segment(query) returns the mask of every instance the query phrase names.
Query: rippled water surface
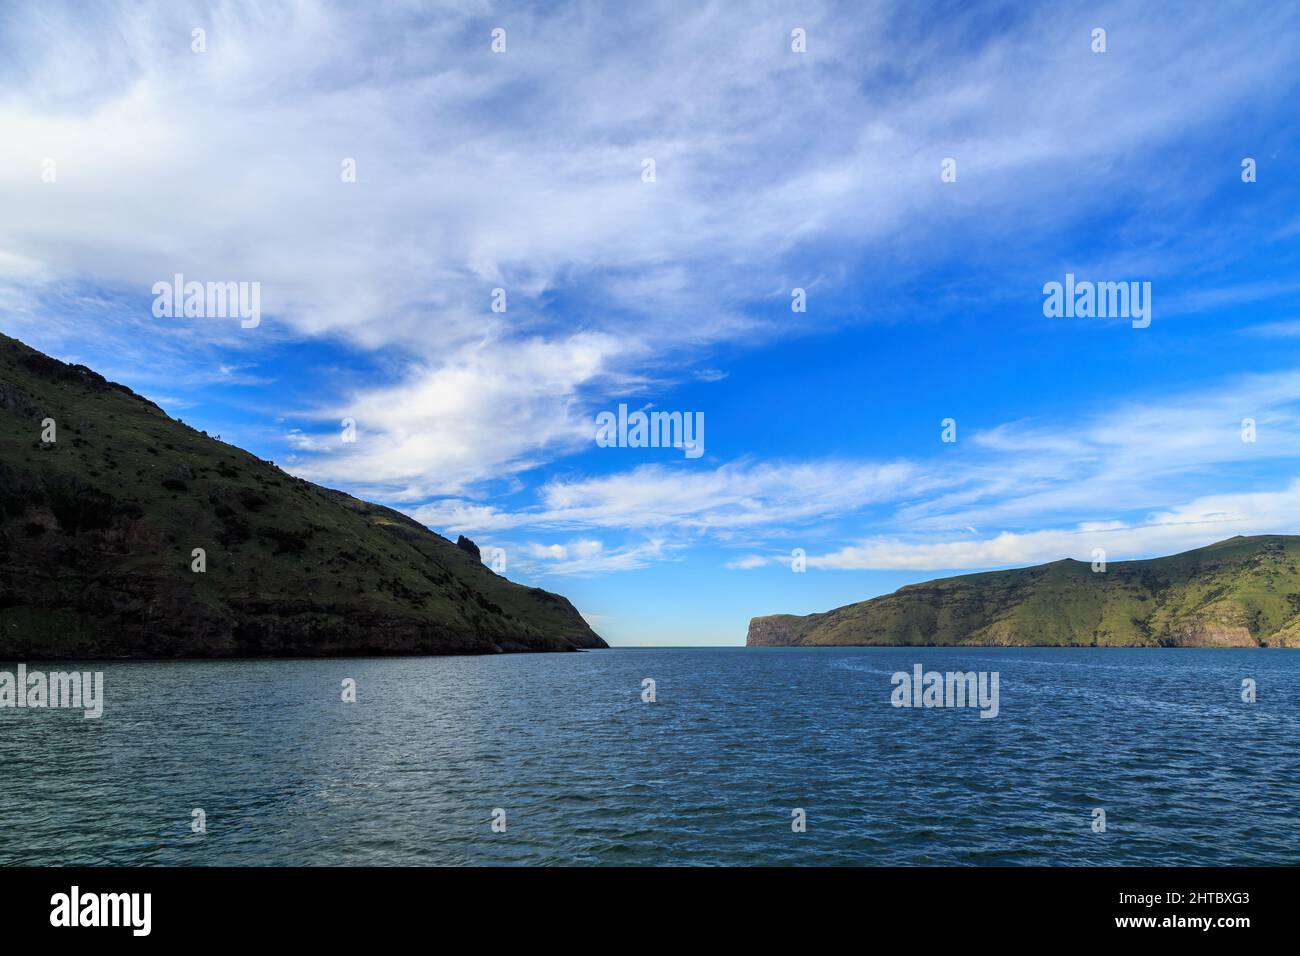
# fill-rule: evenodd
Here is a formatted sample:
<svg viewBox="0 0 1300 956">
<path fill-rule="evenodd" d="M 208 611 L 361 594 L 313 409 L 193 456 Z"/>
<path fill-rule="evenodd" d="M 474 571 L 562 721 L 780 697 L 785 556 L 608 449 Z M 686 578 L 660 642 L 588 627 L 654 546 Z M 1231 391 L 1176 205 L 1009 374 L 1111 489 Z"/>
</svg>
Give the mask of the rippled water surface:
<svg viewBox="0 0 1300 956">
<path fill-rule="evenodd" d="M 106 714 L 98 722 L 70 712 L 0 709 L 0 864 L 1294 864 L 1300 862 L 1300 653 L 1277 650 L 937 649 L 616 649 L 578 654 L 440 658 L 94 664 L 105 673 Z M 1000 672 L 1000 715 L 981 720 L 977 710 L 909 710 L 890 707 L 891 673 L 925 669 Z M 208 834 L 191 833 L 191 809 L 206 810 Z M 1240 683 L 1249 676 L 1258 684 L 1258 702 L 1243 703 Z M 357 680 L 358 703 L 340 701 L 342 679 Z M 641 702 L 641 680 L 655 678 L 658 702 Z M 791 810 L 807 810 L 807 833 L 792 833 Z M 492 833 L 491 813 L 505 808 L 507 832 Z M 1093 809 L 1105 809 L 1107 832 L 1093 833 Z"/>
</svg>

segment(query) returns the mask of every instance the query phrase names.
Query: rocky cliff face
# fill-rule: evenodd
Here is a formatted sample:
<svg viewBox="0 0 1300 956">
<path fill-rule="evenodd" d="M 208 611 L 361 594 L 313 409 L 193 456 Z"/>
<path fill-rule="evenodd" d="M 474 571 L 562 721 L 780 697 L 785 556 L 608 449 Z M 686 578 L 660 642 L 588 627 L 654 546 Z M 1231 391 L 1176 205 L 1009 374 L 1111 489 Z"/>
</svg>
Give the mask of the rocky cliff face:
<svg viewBox="0 0 1300 956">
<path fill-rule="evenodd" d="M 483 653 L 510 651 L 557 651 L 606 646 L 565 598 L 515 584 L 485 568 L 472 547 L 459 547 L 395 511 L 294 478 L 269 463 L 172 420 L 159 407 L 86 368 L 59 362 L 0 335 L 0 659 Z"/>
<path fill-rule="evenodd" d="M 802 629 L 799 624 L 804 619 L 791 615 L 775 615 L 753 618 L 748 627 L 747 646 L 791 646 L 801 642 Z"/>
<path fill-rule="evenodd" d="M 1238 537 L 1183 554 L 1151 560 L 1111 563 L 1104 572 L 1094 573 L 1088 563 L 1066 560 L 1035 567 L 947 578 L 905 587 L 894 593 L 820 614 L 760 616 L 751 620 L 747 643 L 751 646 L 868 645 L 1278 647 L 1300 646 L 1300 536 Z"/>
</svg>

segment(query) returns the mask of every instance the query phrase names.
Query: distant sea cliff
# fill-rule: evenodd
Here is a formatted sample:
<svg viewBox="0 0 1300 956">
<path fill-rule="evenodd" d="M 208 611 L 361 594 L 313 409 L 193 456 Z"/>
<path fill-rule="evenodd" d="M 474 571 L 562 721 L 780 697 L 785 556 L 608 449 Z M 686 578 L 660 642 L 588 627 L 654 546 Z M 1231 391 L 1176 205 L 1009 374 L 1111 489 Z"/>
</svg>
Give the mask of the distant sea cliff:
<svg viewBox="0 0 1300 956">
<path fill-rule="evenodd" d="M 818 614 L 761 616 L 750 620 L 748 646 L 1034 646 L 1185 647 L 1300 647 L 1300 536 L 1268 535 L 1234 538 L 1188 552 L 1162 558 L 1111 563 L 1098 573 L 1086 562 L 1063 560 L 1033 567 L 958 576 L 907 586 L 893 593 Z"/>
</svg>

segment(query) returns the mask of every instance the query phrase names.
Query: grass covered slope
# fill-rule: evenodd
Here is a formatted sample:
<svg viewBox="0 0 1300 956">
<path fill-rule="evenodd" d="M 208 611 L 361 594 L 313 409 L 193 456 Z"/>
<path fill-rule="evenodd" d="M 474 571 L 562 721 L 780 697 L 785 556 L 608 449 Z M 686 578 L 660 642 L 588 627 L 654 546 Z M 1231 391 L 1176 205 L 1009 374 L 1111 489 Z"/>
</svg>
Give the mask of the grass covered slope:
<svg viewBox="0 0 1300 956">
<path fill-rule="evenodd" d="M 750 646 L 823 645 L 1112 646 L 1300 646 L 1300 536 L 1271 535 L 1232 538 L 1207 547 L 1164 558 L 1112 563 L 1096 574 L 1086 562 L 1063 560 L 1035 567 L 958 576 L 904 587 L 888 595 L 811 616 L 775 615 L 752 619 L 747 642 Z"/>
<path fill-rule="evenodd" d="M 400 513 L 295 478 L 259 458 L 171 419 L 158 406 L 82 366 L 67 366 L 0 334 L 0 659 L 479 653 L 503 651 L 553 651 L 606 646 L 564 597 L 509 582 L 482 564 L 470 543 L 460 548 Z M 42 442 L 42 420 L 55 420 L 55 442 Z M 206 551 L 206 572 L 191 570 L 195 548 Z"/>
</svg>

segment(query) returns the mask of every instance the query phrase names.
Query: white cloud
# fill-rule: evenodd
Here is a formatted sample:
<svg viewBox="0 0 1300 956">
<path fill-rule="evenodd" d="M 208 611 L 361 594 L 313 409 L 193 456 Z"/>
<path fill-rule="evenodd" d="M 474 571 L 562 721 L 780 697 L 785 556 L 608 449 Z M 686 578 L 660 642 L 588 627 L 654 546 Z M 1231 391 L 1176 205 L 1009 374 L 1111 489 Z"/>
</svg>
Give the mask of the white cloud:
<svg viewBox="0 0 1300 956">
<path fill-rule="evenodd" d="M 790 54 L 788 16 L 763 8 L 643 3 L 603 18 L 580 6 L 426 4 L 220 4 L 192 7 L 163 3 L 98 6 L 39 4 L 11 11 L 1 43 L 0 279 L 26 296 L 52 295 L 74 278 L 133 294 L 172 274 L 262 282 L 264 322 L 254 335 L 212 322 L 184 333 L 237 351 L 288 338 L 330 335 L 364 349 L 392 348 L 411 365 L 407 378 L 335 401 L 367 421 L 369 440 L 300 464 L 301 473 L 327 480 L 364 473 L 374 492 L 397 496 L 453 492 L 555 459 L 576 447 L 582 392 L 657 371 L 706 344 L 759 340 L 788 331 L 751 314 L 760 290 L 834 285 L 869 259 L 861 251 L 889 240 L 888 275 L 904 276 L 954 243 L 967 255 L 985 235 L 1026 243 L 1088 206 L 1108 155 L 1158 146 L 1276 91 L 1275 76 L 1291 62 L 1286 10 L 1160 12 L 1105 5 L 1094 12 L 1122 39 L 1100 64 L 1074 14 L 1048 6 L 1023 13 L 973 47 L 966 13 L 937 18 L 910 4 L 803 5 L 810 52 Z M 960 158 L 962 192 L 940 192 L 935 163 L 946 154 Z M 119 313 L 111 321 L 162 337 L 172 330 Z M 509 21 L 508 53 L 489 53 L 489 30 Z M 489 311 L 494 286 L 508 289 L 509 312 Z M 190 30 L 207 29 L 208 53 L 190 52 Z M 357 159 L 358 183 L 340 182 L 342 159 Z M 642 184 L 640 161 L 655 157 L 659 181 Z M 57 160 L 58 183 L 39 181 L 44 158 Z M 522 392 L 518 408 L 504 399 L 506 383 Z M 1161 49 L 1160 58 L 1127 56 L 1134 49 Z M 520 378 L 525 358 L 544 372 Z"/>
<path fill-rule="evenodd" d="M 424 505 L 402 509 L 411 517 L 436 530 L 451 534 L 493 532 L 518 527 L 524 523 L 519 516 L 492 505 L 479 504 L 456 498 L 444 498 Z"/>
<path fill-rule="evenodd" d="M 292 448 L 302 451 L 321 451 L 329 448 L 329 443 L 319 437 L 304 433 L 298 429 L 291 429 L 285 436 L 285 440 Z"/>
<path fill-rule="evenodd" d="M 1286 338 L 1293 338 L 1300 337 L 1300 319 L 1276 322 L 1264 323 L 1251 326 L 1244 330 L 1249 334 L 1267 337 Z"/>
<path fill-rule="evenodd" d="M 1200 498 L 1171 510 L 1151 515 L 1146 522 L 1134 524 L 1114 522 L 1020 533 L 1004 532 L 992 537 L 920 542 L 882 538 L 822 555 L 808 555 L 807 566 L 828 569 L 894 569 L 937 570 L 990 568 L 1041 563 L 1067 558 L 1092 561 L 1094 549 L 1102 549 L 1108 562 L 1180 552 L 1237 535 L 1274 534 L 1300 534 L 1300 480 L 1281 491 L 1213 495 Z"/>
<path fill-rule="evenodd" d="M 1145 400 L 1108 398 L 1109 407 L 1084 419 L 1051 422 L 1024 420 L 974 432 L 948 472 L 956 487 L 899 509 L 897 522 L 920 530 L 940 530 L 971 525 L 1021 526 L 1030 522 L 1057 521 L 1083 515 L 1099 520 L 1119 516 L 1121 511 L 1164 508 L 1212 491 L 1231 470 L 1243 475 L 1260 466 L 1300 459 L 1300 372 L 1244 376 Z M 1256 421 L 1256 441 L 1243 441 L 1243 419 Z"/>
<path fill-rule="evenodd" d="M 500 544 L 508 555 L 523 555 L 524 561 L 510 558 L 512 571 L 519 568 L 526 574 L 565 576 L 588 576 L 606 573 L 638 570 L 656 562 L 675 559 L 676 546 L 669 544 L 662 538 L 652 537 L 607 549 L 602 542 L 591 539 L 580 539 L 564 544 L 543 545 L 530 541 L 521 548 L 515 548 L 507 543 Z"/>
<path fill-rule="evenodd" d="M 1295 486 L 1284 493 L 1267 490 L 1276 478 L 1254 478 L 1263 491 L 1218 495 L 1208 492 L 1234 474 L 1238 483 L 1261 467 L 1268 476 L 1300 457 L 1300 372 L 1242 377 L 1157 400 L 1126 400 L 1084 419 L 1049 423 L 1027 419 L 978 430 L 934 458 L 881 463 L 828 460 L 776 463 L 734 462 L 709 469 L 649 464 L 602 477 L 552 481 L 541 489 L 539 506 L 512 512 L 452 499 L 412 510 L 415 517 L 452 532 L 517 528 L 653 529 L 674 545 L 760 543 L 771 548 L 730 560 L 726 567 L 743 570 L 788 561 L 790 549 L 821 537 L 818 528 L 863 525 L 881 530 L 865 541 L 808 558 L 808 567 L 950 569 L 990 567 L 1090 554 L 1095 546 L 1116 554 L 1146 554 L 1201 545 L 1235 534 L 1282 532 L 1295 526 L 1287 511 Z M 1242 418 L 1256 418 L 1256 441 L 1243 441 Z M 993 525 L 1007 530 L 982 536 L 974 528 Z"/>
<path fill-rule="evenodd" d="M 530 542 L 527 547 L 527 553 L 532 557 L 545 560 L 565 560 L 568 556 L 568 550 L 562 545 L 558 544 L 546 545 L 546 546 Z"/>
<path fill-rule="evenodd" d="M 742 461 L 708 469 L 646 465 L 604 477 L 551 481 L 540 490 L 541 506 L 508 514 L 492 506 L 477 506 L 455 498 L 407 510 L 410 515 L 432 526 L 445 528 L 452 533 L 519 527 L 541 529 L 570 527 L 636 529 L 672 528 L 697 533 L 720 533 L 810 519 L 824 519 L 897 499 L 900 495 L 925 488 L 932 480 L 922 478 L 914 466 L 900 463 L 851 463 L 834 461 L 775 463 Z"/>
<path fill-rule="evenodd" d="M 598 381 L 629 346 L 605 334 L 583 333 L 553 342 L 538 339 L 509 343 L 484 340 L 456 360 L 415 368 L 397 385 L 365 391 L 319 413 L 325 420 L 355 419 L 356 443 L 335 446 L 331 454 L 300 463 L 294 469 L 300 476 L 323 482 L 349 482 L 365 494 L 402 501 L 459 493 L 475 481 L 504 478 L 594 441 L 595 423 L 580 406 L 578 388 Z"/>
</svg>

